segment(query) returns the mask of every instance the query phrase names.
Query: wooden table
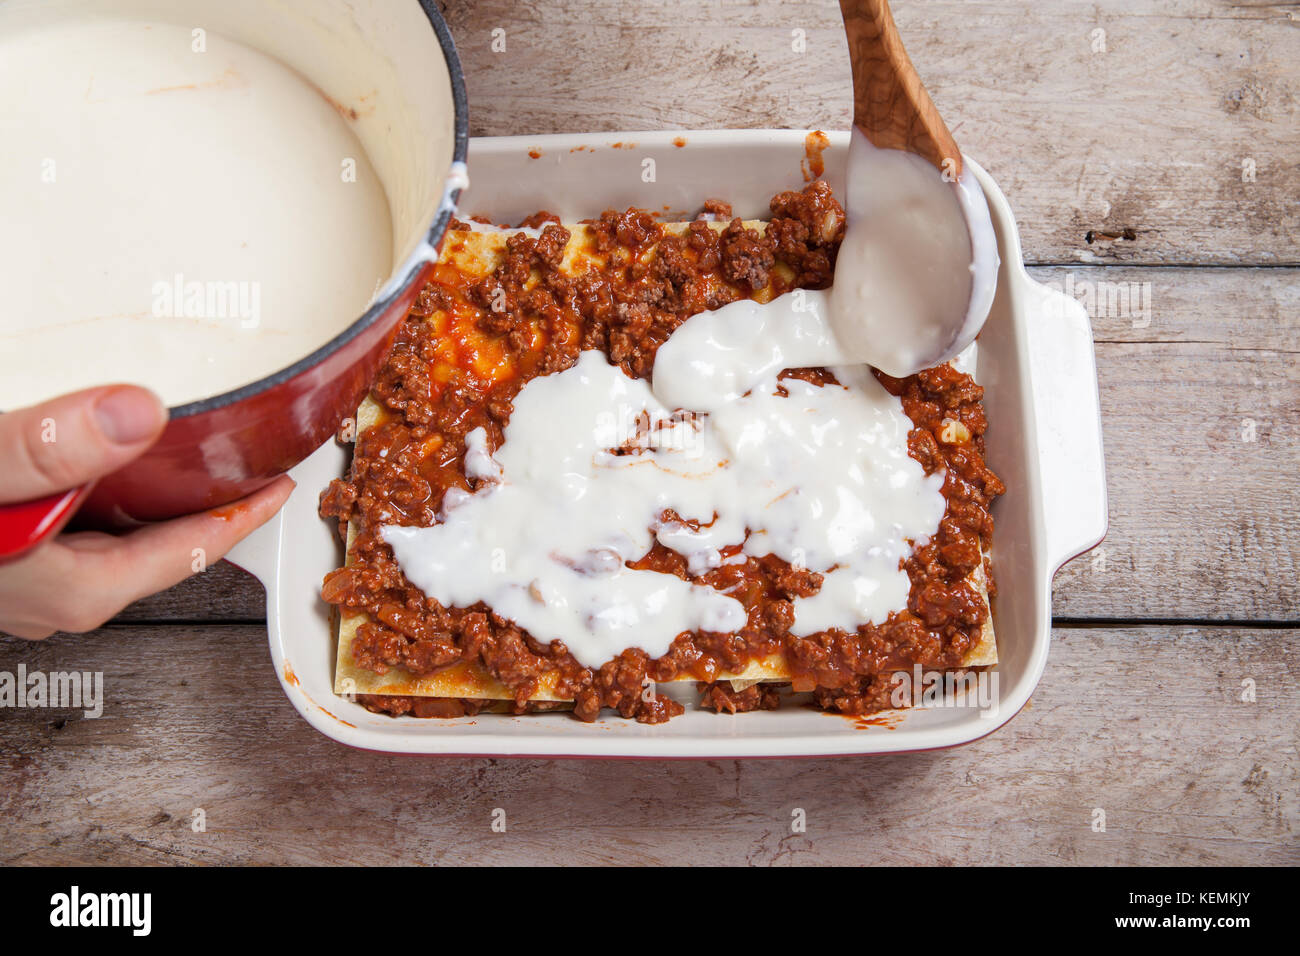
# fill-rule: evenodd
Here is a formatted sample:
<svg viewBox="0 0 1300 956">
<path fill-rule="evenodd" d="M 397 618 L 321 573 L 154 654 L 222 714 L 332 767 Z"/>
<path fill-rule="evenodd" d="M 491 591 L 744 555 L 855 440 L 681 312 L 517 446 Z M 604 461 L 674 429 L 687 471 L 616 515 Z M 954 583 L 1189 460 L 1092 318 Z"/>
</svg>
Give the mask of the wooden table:
<svg viewBox="0 0 1300 956">
<path fill-rule="evenodd" d="M 1102 548 L 1069 564 L 1056 578 L 1054 642 L 1046 673 L 1030 707 L 994 736 L 953 751 L 868 759 L 687 763 L 395 758 L 345 749 L 320 736 L 293 712 L 268 665 L 262 588 L 228 564 L 136 605 L 95 634 L 0 644 L 0 668 L 103 670 L 109 702 L 97 721 L 69 711 L 0 710 L 0 860 L 9 863 L 398 863 L 1299 863 L 1300 567 L 1300 254 L 1300 34 L 1293 5 L 1215 0 L 897 0 L 895 15 L 912 57 L 964 149 L 994 174 L 1017 212 L 1032 273 L 1045 280 L 1138 283 L 1150 316 L 1101 304 L 1094 311 L 1111 508 L 1111 530 Z M 659 128 L 765 127 L 846 128 L 850 112 L 847 53 L 834 1 L 478 2 L 444 4 L 467 74 L 474 135 Z M 791 834 L 791 808 L 806 809 L 807 833 Z M 506 833 L 490 829 L 494 808 L 507 811 Z M 506 52 L 491 51 L 495 29 L 505 30 Z M 195 808 L 204 809 L 206 832 L 191 829 Z M 1094 831 L 1095 809 L 1105 810 L 1105 832 Z"/>
</svg>

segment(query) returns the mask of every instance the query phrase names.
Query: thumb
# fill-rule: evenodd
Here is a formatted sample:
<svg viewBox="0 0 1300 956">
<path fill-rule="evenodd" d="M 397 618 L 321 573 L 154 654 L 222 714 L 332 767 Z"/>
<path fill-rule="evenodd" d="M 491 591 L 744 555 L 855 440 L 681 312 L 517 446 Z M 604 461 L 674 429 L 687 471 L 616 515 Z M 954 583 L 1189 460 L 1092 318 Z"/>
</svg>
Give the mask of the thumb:
<svg viewBox="0 0 1300 956">
<path fill-rule="evenodd" d="M 118 385 L 95 388 L 68 394 L 34 406 L 0 414 L 0 475 L 0 503 L 24 501 L 67 490 L 111 473 L 138 456 L 158 438 L 168 419 L 167 409 L 153 392 L 136 386 Z"/>
</svg>

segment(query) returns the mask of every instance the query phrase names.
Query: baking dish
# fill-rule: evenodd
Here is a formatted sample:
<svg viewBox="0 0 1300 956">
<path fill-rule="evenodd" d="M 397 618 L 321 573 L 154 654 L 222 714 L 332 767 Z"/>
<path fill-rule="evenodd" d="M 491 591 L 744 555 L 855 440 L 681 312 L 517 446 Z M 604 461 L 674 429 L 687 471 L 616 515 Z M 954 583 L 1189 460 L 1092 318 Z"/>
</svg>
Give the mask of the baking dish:
<svg viewBox="0 0 1300 956">
<path fill-rule="evenodd" d="M 993 707 L 923 706 L 863 721 L 790 704 L 780 710 L 725 716 L 695 709 L 660 726 L 645 726 L 612 715 L 587 725 L 563 713 L 429 720 L 380 716 L 332 693 L 334 645 L 330 608 L 318 597 L 322 576 L 342 562 L 334 526 L 316 515 L 319 492 L 348 466 L 350 449 L 329 441 L 291 472 L 299 485 L 280 514 L 228 556 L 265 584 L 271 658 L 285 692 L 303 717 L 324 734 L 354 747 L 401 753 L 615 757 L 760 757 L 882 753 L 939 748 L 969 742 L 995 730 L 1023 708 L 1043 672 L 1050 641 L 1050 583 L 1059 565 L 1102 540 L 1107 513 L 1096 375 L 1089 318 L 1079 302 L 1032 281 L 1024 270 L 1016 227 L 1008 203 L 988 174 L 970 162 L 989 201 L 1002 260 L 995 303 L 979 341 L 977 378 L 986 387 L 987 457 L 1009 489 L 996 503 L 993 559 L 1000 590 L 993 612 L 1000 654 Z M 569 220 L 635 204 L 673 218 L 693 215 L 705 198 L 725 198 L 740 217 L 763 217 L 774 192 L 803 186 L 804 131 L 740 131 L 622 133 L 474 139 L 469 151 L 471 185 L 461 197 L 461 211 L 513 223 L 543 207 Z M 823 154 L 826 180 L 841 194 L 849 136 L 838 133 Z M 685 699 L 694 696 L 688 684 L 667 691 Z"/>
</svg>

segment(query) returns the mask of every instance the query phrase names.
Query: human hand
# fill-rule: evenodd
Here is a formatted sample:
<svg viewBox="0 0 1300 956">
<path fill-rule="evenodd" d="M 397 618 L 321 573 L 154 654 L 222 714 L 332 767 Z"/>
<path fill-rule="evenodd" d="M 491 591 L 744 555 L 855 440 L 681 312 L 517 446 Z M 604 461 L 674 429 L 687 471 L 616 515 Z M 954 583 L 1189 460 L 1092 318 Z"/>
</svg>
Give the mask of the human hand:
<svg viewBox="0 0 1300 956">
<path fill-rule="evenodd" d="M 220 559 L 239 541 L 272 517 L 286 500 L 295 483 L 283 475 L 264 489 L 220 508 L 143 527 L 121 535 L 92 532 L 63 533 L 0 568 L 0 633 L 40 640 L 57 631 L 85 632 L 96 628 L 133 601 L 169 587 L 194 573 L 196 548 L 206 566 Z M 158 439 L 168 419 L 167 409 L 153 392 L 134 386 L 121 385 L 94 388 L 62 396 L 31 407 L 0 414 L 0 504 L 30 500 L 65 491 L 111 473 L 140 455 Z"/>
</svg>

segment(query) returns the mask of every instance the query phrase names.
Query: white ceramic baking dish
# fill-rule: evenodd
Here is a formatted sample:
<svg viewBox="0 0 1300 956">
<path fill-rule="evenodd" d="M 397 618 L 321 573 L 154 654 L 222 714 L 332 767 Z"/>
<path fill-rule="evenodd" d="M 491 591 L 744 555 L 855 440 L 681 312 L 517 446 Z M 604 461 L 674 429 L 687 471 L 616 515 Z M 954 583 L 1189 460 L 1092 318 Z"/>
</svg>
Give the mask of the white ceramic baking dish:
<svg viewBox="0 0 1300 956">
<path fill-rule="evenodd" d="M 968 160 L 988 198 L 1002 259 L 996 300 L 979 341 L 977 378 L 986 388 L 988 459 L 1009 490 L 994 506 L 996 525 L 993 559 L 1000 590 L 993 607 L 999 654 L 994 708 L 921 706 L 874 721 L 855 720 L 796 705 L 774 711 L 725 716 L 693 708 L 662 726 L 644 726 L 612 715 L 587 725 L 563 713 L 515 717 L 487 714 L 452 721 L 379 716 L 331 693 L 335 643 L 328 608 L 319 597 L 320 580 L 343 559 L 334 527 L 317 516 L 318 492 L 348 466 L 349 450 L 330 442 L 292 471 L 298 487 L 280 514 L 229 556 L 265 584 L 271 659 L 287 696 L 305 719 L 325 735 L 355 747 L 403 753 L 617 757 L 749 757 L 884 753 L 948 747 L 981 738 L 1011 719 L 1025 704 L 1044 670 L 1050 641 L 1050 582 L 1060 564 L 1101 541 L 1107 518 L 1096 371 L 1088 316 L 1078 302 L 1032 281 L 1023 268 L 1016 225 L 1007 201 L 987 173 Z M 693 215 L 706 197 L 726 199 L 742 217 L 766 217 L 769 197 L 782 189 L 803 187 L 804 131 L 741 130 L 486 138 L 470 141 L 470 186 L 459 203 L 463 212 L 511 224 L 543 207 L 571 219 L 634 205 L 673 216 Z M 841 195 L 848 137 L 838 133 L 824 154 L 826 180 Z M 689 700 L 693 684 L 669 691 Z"/>
</svg>

